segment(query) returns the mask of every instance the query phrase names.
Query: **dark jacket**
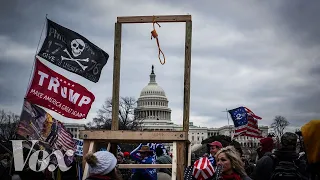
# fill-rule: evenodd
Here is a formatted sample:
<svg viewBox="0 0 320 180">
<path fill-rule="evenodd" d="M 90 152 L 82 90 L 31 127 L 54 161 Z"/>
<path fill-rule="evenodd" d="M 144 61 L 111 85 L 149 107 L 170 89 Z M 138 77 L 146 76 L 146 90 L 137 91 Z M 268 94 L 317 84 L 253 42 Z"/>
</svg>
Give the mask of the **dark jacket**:
<svg viewBox="0 0 320 180">
<path fill-rule="evenodd" d="M 252 180 L 249 176 L 245 176 L 240 178 L 243 180 Z"/>
<path fill-rule="evenodd" d="M 163 155 L 159 157 L 157 157 L 156 162 L 158 164 L 172 164 L 172 160 L 170 156 L 168 155 Z M 172 171 L 171 168 L 162 168 L 158 170 L 160 171 L 158 172 L 162 172 L 166 173 L 171 176 L 172 175 Z"/>
<path fill-rule="evenodd" d="M 255 180 L 269 180 L 272 174 L 273 170 L 273 160 L 270 156 L 273 154 L 271 152 L 267 152 L 258 160 L 254 169 L 251 175 L 251 178 Z"/>
<path fill-rule="evenodd" d="M 89 177 L 85 179 L 88 180 L 111 180 L 113 179 L 107 176 L 97 175 L 91 175 L 93 176 L 89 176 Z"/>
<path fill-rule="evenodd" d="M 271 177 L 277 162 L 282 161 L 296 161 L 299 170 L 302 175 L 306 175 L 306 164 L 300 161 L 299 162 L 297 161 L 299 156 L 296 152 L 288 151 L 278 150 L 273 153 L 275 154 L 267 153 L 265 154 L 262 158 L 258 160 L 255 168 L 254 169 L 252 175 L 251 173 L 251 178 L 255 180 L 269 180 Z"/>
</svg>

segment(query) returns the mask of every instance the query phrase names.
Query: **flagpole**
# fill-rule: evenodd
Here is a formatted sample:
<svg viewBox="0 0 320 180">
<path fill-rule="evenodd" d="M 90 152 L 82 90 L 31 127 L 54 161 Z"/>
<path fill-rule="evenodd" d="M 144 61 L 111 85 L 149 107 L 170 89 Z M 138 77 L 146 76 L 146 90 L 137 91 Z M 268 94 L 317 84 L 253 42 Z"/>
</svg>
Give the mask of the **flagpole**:
<svg viewBox="0 0 320 180">
<path fill-rule="evenodd" d="M 229 122 L 228 109 L 226 107 L 227 116 L 228 124 L 229 132 L 231 140 L 231 142 L 233 138 L 232 137 L 230 123 Z"/>
<path fill-rule="evenodd" d="M 228 111 L 226 107 L 227 116 L 228 124 L 228 128 L 230 124 L 229 124 Z M 230 135 L 231 135 L 231 134 L 230 133 Z"/>
<path fill-rule="evenodd" d="M 35 62 L 35 60 L 39 47 L 41 39 L 44 29 L 47 19 L 48 14 L 46 14 L 45 19 L 45 21 L 42 28 L 40 36 L 37 47 L 34 57 L 33 63 L 29 78 L 28 85 L 24 98 L 24 99 L 21 112 L 20 114 L 22 114 L 22 113 L 24 109 L 25 98 L 31 85 L 31 79 L 33 72 L 36 60 Z M 16 132 L 18 128 L 19 127 L 16 127 Z"/>
<path fill-rule="evenodd" d="M 31 84 L 30 80 L 31 82 L 31 80 L 35 64 L 36 61 L 35 60 L 39 47 L 41 40 L 45 25 L 46 25 L 47 19 L 48 14 L 46 14 L 45 19 L 45 21 L 43 25 L 39 39 L 36 50 L 34 57 L 34 59 L 32 67 L 30 74 L 28 83 L 28 87 L 26 93 L 27 95 L 30 86 Z"/>
</svg>

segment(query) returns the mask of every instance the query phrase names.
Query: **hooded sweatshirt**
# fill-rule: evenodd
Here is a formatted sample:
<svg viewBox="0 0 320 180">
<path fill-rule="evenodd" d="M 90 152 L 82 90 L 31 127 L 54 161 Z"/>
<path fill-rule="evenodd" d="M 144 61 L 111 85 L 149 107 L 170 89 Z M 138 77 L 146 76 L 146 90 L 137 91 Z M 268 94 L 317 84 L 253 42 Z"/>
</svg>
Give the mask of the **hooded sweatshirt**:
<svg viewBox="0 0 320 180">
<path fill-rule="evenodd" d="M 302 126 L 301 130 L 303 138 L 304 144 L 305 149 L 308 161 L 310 164 L 320 163 L 320 140 L 319 142 L 320 133 L 319 128 L 320 130 L 320 120 L 313 120 L 311 121 L 303 126 Z"/>
</svg>

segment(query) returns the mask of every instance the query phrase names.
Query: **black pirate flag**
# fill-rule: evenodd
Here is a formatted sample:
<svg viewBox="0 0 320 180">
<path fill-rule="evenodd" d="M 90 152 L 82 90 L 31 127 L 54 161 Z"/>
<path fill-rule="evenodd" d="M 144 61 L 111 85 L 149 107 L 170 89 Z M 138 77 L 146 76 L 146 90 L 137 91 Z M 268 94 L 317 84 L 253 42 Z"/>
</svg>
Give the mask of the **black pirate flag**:
<svg viewBox="0 0 320 180">
<path fill-rule="evenodd" d="M 109 56 L 107 53 L 92 43 L 81 35 L 54 22 L 48 19 L 47 20 L 47 35 L 45 40 L 38 55 L 48 61 L 64 69 L 79 75 L 93 82 L 98 82 L 100 77 L 101 72 L 108 60 Z"/>
</svg>

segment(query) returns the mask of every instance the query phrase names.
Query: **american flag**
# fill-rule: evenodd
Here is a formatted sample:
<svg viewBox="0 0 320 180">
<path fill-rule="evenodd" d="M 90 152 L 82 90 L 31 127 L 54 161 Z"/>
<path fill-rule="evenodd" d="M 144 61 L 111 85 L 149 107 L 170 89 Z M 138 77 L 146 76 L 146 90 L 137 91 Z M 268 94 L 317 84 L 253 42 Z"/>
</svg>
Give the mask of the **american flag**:
<svg viewBox="0 0 320 180">
<path fill-rule="evenodd" d="M 193 174 L 194 177 L 198 180 L 203 180 L 208 179 L 212 177 L 213 177 L 214 173 L 215 173 L 214 169 L 212 165 L 208 159 L 209 158 L 203 157 L 205 158 L 201 158 L 194 163 Z"/>
<path fill-rule="evenodd" d="M 73 139 L 73 135 L 67 130 L 66 129 L 62 124 L 63 123 L 59 123 L 58 137 L 56 141 L 55 145 L 57 149 L 61 149 L 65 151 L 70 150 L 76 151 L 76 144 L 74 140 Z"/>
<path fill-rule="evenodd" d="M 245 107 L 239 107 L 235 109 L 233 109 L 228 111 L 230 114 L 234 123 L 235 129 L 234 137 L 241 136 L 246 136 L 258 138 L 261 138 L 261 131 L 258 127 L 258 123 L 257 119 L 262 119 L 262 118 L 256 115 L 249 109 Z"/>
</svg>

